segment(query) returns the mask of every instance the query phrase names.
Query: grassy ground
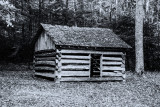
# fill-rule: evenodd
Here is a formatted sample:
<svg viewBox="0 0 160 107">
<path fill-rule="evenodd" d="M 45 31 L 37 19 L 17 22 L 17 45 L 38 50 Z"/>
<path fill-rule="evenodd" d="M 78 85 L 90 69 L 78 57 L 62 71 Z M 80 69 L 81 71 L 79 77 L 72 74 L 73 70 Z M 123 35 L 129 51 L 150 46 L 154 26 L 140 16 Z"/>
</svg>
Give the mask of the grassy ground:
<svg viewBox="0 0 160 107">
<path fill-rule="evenodd" d="M 17 71 L 27 71 L 33 69 L 32 63 L 12 63 L 0 62 L 0 71 L 14 71 L 12 70 Z"/>
<path fill-rule="evenodd" d="M 52 81 L 34 77 L 33 72 L 29 71 L 28 72 L 14 71 L 0 71 L 0 106 L 3 107 L 60 107 L 58 106 L 67 107 L 160 107 L 160 73 L 156 72 L 152 73 L 148 72 L 145 75 L 146 77 L 141 78 L 134 76 L 130 73 L 128 73 L 126 83 L 120 82 L 102 82 L 98 83 L 94 82 L 64 82 L 60 84 L 56 84 Z"/>
</svg>

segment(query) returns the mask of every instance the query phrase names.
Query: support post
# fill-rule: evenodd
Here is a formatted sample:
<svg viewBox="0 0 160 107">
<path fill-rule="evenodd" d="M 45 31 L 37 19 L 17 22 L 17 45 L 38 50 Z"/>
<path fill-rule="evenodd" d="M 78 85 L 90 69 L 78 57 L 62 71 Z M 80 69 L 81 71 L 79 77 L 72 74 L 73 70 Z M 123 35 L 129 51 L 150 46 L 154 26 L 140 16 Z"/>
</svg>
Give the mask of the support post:
<svg viewBox="0 0 160 107">
<path fill-rule="evenodd" d="M 57 49 L 56 52 L 57 56 L 56 54 L 56 69 L 55 74 L 56 76 L 55 81 L 56 83 L 60 83 L 61 75 L 61 66 L 62 68 L 61 57 L 62 55 L 59 49 Z"/>
<path fill-rule="evenodd" d="M 122 71 L 123 82 L 124 81 L 125 81 L 126 76 L 125 71 L 125 62 L 126 58 L 126 54 L 125 52 L 122 56 L 122 63 L 121 68 L 124 68 Z"/>
<path fill-rule="evenodd" d="M 36 60 L 35 59 L 35 55 L 34 53 L 33 60 L 33 66 L 35 72 L 35 66 Z"/>
<path fill-rule="evenodd" d="M 103 58 L 102 60 L 103 56 L 103 53 L 100 58 L 100 77 L 104 76 L 102 75 L 103 69 L 102 70 L 103 64 L 102 66 Z"/>
<path fill-rule="evenodd" d="M 89 54 L 89 79 L 91 76 L 91 54 Z"/>
<path fill-rule="evenodd" d="M 122 63 L 121 68 L 124 68 L 124 70 L 122 70 L 123 75 L 125 72 L 125 62 L 126 58 L 126 54 L 125 52 L 122 56 Z"/>
</svg>

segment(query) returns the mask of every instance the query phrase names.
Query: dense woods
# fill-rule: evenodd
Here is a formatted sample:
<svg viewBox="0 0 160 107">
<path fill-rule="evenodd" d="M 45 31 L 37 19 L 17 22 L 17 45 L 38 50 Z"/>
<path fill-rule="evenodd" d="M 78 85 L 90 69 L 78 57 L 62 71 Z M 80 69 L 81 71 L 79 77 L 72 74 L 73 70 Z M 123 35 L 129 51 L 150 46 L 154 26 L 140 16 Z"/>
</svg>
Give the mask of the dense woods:
<svg viewBox="0 0 160 107">
<path fill-rule="evenodd" d="M 95 27 L 108 28 L 113 30 L 117 34 L 124 40 L 134 48 L 128 52 L 130 56 L 127 57 L 131 59 L 128 60 L 130 70 L 134 70 L 135 62 L 135 44 L 134 46 L 135 40 L 135 20 L 136 0 L 10 0 L 8 1 L 4 0 L 0 0 L 0 51 L 0 59 L 2 62 L 5 61 L 17 63 L 18 62 L 32 62 L 32 56 L 33 50 L 32 41 L 35 35 L 40 23 L 46 23 L 56 25 L 62 25 L 84 27 Z M 160 53 L 159 44 L 160 46 L 159 37 L 159 20 L 160 14 L 159 9 L 159 4 L 160 4 L 158 0 L 144 0 L 143 5 L 145 16 L 144 14 L 144 19 L 143 23 L 144 23 L 143 29 L 144 29 L 143 33 L 144 37 L 144 50 L 145 70 L 155 70 L 159 69 L 160 60 L 159 55 L 160 57 Z"/>
</svg>

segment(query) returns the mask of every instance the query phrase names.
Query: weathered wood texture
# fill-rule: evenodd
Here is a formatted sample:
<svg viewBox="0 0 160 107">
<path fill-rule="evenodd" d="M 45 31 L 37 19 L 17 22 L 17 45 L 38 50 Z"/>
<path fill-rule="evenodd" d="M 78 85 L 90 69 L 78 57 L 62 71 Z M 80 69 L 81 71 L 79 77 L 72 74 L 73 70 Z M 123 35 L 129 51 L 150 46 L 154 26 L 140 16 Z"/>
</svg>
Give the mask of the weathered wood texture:
<svg viewBox="0 0 160 107">
<path fill-rule="evenodd" d="M 36 51 L 35 54 L 34 58 L 35 62 L 34 60 L 35 71 L 35 75 L 41 76 L 44 77 L 55 78 L 56 62 L 55 63 L 56 56 L 55 58 L 56 54 L 55 50 L 51 49 L 52 50 L 44 50 Z"/>
<path fill-rule="evenodd" d="M 103 53 L 100 58 L 100 77 L 104 76 L 103 75 L 102 72 L 103 74 L 103 62 L 102 64 L 103 60 Z"/>
<path fill-rule="evenodd" d="M 55 74 L 51 73 L 45 73 L 35 72 L 36 77 L 37 76 L 46 77 L 53 78 L 54 79 L 55 78 Z"/>
<path fill-rule="evenodd" d="M 40 58 L 36 58 L 35 61 L 55 61 L 55 57 L 42 57 Z"/>
<path fill-rule="evenodd" d="M 46 71 L 55 71 L 55 68 L 53 67 L 46 67 L 42 66 L 40 67 L 35 67 L 35 70 L 38 71 L 43 71 L 41 70 Z"/>
<path fill-rule="evenodd" d="M 61 60 L 62 56 L 62 55 L 59 49 L 56 49 L 56 61 L 55 59 L 56 63 L 56 67 L 55 74 L 56 75 L 55 80 L 56 83 L 60 83 L 61 76 L 62 66 Z"/>
<path fill-rule="evenodd" d="M 55 49 L 55 45 L 53 41 L 46 33 L 47 32 L 42 32 L 35 45 L 35 51 L 45 50 L 50 49 Z"/>
<path fill-rule="evenodd" d="M 47 54 L 48 53 L 49 54 L 56 51 L 55 49 L 44 49 L 46 50 L 41 50 L 35 51 L 35 54 Z"/>
<path fill-rule="evenodd" d="M 110 56 L 106 54 L 105 54 L 101 56 L 103 57 L 102 58 L 101 62 L 102 66 L 101 67 L 102 71 L 101 76 L 103 77 L 108 76 L 115 77 L 120 76 L 124 78 L 125 78 L 125 54 L 116 55 L 114 56 L 115 55 Z"/>
<path fill-rule="evenodd" d="M 80 50 L 69 50 L 63 49 L 60 51 L 62 54 L 61 61 L 62 65 L 61 70 L 62 70 L 61 75 L 62 76 L 61 81 L 68 81 L 72 80 L 81 81 L 92 81 L 89 79 L 85 79 L 83 78 L 90 77 L 90 68 L 91 64 L 90 59 L 90 54 L 100 54 L 102 55 L 100 59 L 100 77 L 102 77 L 109 78 L 107 77 L 119 78 L 119 76 L 122 81 L 125 76 L 124 72 L 125 70 L 125 54 L 124 56 L 123 52 L 106 52 L 98 51 Z M 73 78 L 77 77 L 76 78 L 76 79 Z M 112 80 L 111 78 L 110 80 Z"/>
<path fill-rule="evenodd" d="M 62 65 L 61 70 L 62 70 L 61 74 L 62 78 L 65 77 L 89 77 L 90 75 L 90 71 L 89 73 L 90 67 L 90 55 L 88 54 L 83 55 L 71 54 L 66 55 L 62 53 L 61 61 Z"/>
<path fill-rule="evenodd" d="M 56 55 L 56 53 L 54 52 L 48 53 L 50 52 L 46 53 L 43 53 L 45 52 L 40 53 L 40 50 L 38 54 L 38 51 L 36 55 L 35 53 L 35 57 L 55 57 Z M 54 51 L 53 49 L 52 51 Z"/>
<path fill-rule="evenodd" d="M 88 60 L 79 60 L 67 59 L 62 59 L 62 63 L 65 64 L 65 63 L 68 64 L 87 64 L 91 62 Z"/>
<path fill-rule="evenodd" d="M 113 77 L 109 76 L 111 77 L 96 77 L 98 78 L 94 77 L 90 78 L 86 77 L 65 77 L 61 78 L 61 81 L 64 81 L 67 82 L 65 81 L 70 82 L 76 81 L 81 82 L 99 82 L 112 81 L 121 81 L 124 79 L 121 77 Z"/>
<path fill-rule="evenodd" d="M 57 65 L 55 63 L 55 61 L 37 61 L 36 63 L 35 61 L 35 66 L 42 66 L 40 65 L 44 66 L 43 65 L 53 66 Z"/>
<path fill-rule="evenodd" d="M 58 84 L 61 81 L 99 81 L 118 80 L 123 80 L 125 77 L 125 54 L 122 53 L 124 52 L 107 52 L 83 50 L 67 50 L 61 49 L 63 50 L 58 49 L 54 50 L 40 51 L 35 52 L 35 67 L 36 73 L 42 76 L 44 76 L 53 77 Z M 99 60 L 100 60 L 100 67 L 99 65 L 100 71 L 100 78 L 90 77 L 91 73 L 91 54 L 100 54 L 101 56 Z"/>
<path fill-rule="evenodd" d="M 123 55 L 123 52 L 114 52 L 100 51 L 96 51 L 92 50 L 94 51 L 90 50 L 72 50 L 66 49 L 62 49 L 61 51 L 62 55 L 64 53 L 79 54 L 100 54 L 113 55 Z"/>
<path fill-rule="evenodd" d="M 77 77 L 86 76 L 87 78 L 90 74 L 90 72 L 88 71 L 62 71 L 61 73 L 62 77 L 66 77 L 64 76 L 70 77 L 74 77 L 72 76 Z"/>
</svg>

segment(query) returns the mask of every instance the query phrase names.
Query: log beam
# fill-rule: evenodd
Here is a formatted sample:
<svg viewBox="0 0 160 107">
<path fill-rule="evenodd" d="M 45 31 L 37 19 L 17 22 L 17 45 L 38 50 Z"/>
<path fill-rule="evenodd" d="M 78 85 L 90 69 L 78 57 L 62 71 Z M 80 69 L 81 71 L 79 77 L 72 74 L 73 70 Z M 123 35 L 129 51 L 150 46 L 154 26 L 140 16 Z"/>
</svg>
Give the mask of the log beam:
<svg viewBox="0 0 160 107">
<path fill-rule="evenodd" d="M 48 65 L 51 66 L 55 66 L 56 65 L 55 61 L 37 61 L 36 63 L 35 61 L 35 66 L 47 65 L 46 66 Z"/>
<path fill-rule="evenodd" d="M 80 54 L 100 54 L 113 55 L 121 55 L 124 53 L 122 52 L 113 52 L 99 51 L 85 50 L 70 50 L 65 49 L 61 50 L 62 55 L 64 53 L 70 53 L 74 54 L 72 53 L 77 54 L 75 53 Z"/>
<path fill-rule="evenodd" d="M 55 69 L 56 68 L 50 67 L 45 67 L 41 66 L 43 67 L 35 67 L 35 70 L 40 71 L 53 71 L 54 73 Z"/>
<path fill-rule="evenodd" d="M 44 50 L 36 51 L 35 54 L 39 54 L 46 53 L 50 53 L 55 52 L 55 49 L 47 49 L 49 50 Z"/>
</svg>

